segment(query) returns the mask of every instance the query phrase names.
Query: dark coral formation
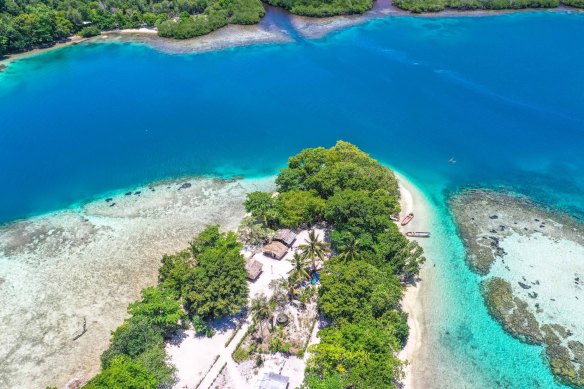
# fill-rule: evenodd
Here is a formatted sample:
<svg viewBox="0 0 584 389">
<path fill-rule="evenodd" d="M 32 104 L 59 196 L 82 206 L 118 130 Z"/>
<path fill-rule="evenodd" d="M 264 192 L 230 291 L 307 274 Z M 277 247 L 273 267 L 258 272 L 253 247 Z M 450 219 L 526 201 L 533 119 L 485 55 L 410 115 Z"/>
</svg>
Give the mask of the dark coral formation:
<svg viewBox="0 0 584 389">
<path fill-rule="evenodd" d="M 471 269 L 481 275 L 487 275 L 496 258 L 502 258 L 507 254 L 500 245 L 501 240 L 513 234 L 527 236 L 537 232 L 543 233 L 552 239 L 569 239 L 584 245 L 584 236 L 578 222 L 566 215 L 552 212 L 545 209 L 532 202 L 527 198 L 512 194 L 480 189 L 467 189 L 450 198 L 449 205 L 457 224 L 458 231 L 467 250 L 467 261 Z"/>
<path fill-rule="evenodd" d="M 533 344 L 541 344 L 544 339 L 541 333 L 539 325 L 534 315 L 529 309 L 528 305 L 524 301 L 517 297 L 513 296 L 512 288 L 510 283 L 498 277 L 495 277 L 482 282 L 481 286 L 487 307 L 491 315 L 498 320 L 509 333 L 525 342 Z"/>
<path fill-rule="evenodd" d="M 575 387 L 584 387 L 584 344 L 576 340 L 570 339 L 571 333 L 559 324 L 545 324 L 540 326 L 535 316 L 524 301 L 513 295 L 512 287 L 510 283 L 498 277 L 494 277 L 486 280 L 481 283 L 482 292 L 490 314 L 513 336 L 527 343 L 545 345 L 545 353 L 554 375 L 563 383 Z"/>
<path fill-rule="evenodd" d="M 540 233 L 553 240 L 568 239 L 584 246 L 584 230 L 581 223 L 566 215 L 551 212 L 521 196 L 489 190 L 467 189 L 450 198 L 449 204 L 467 252 L 466 258 L 470 268 L 480 275 L 487 276 L 496 260 L 501 260 L 509 272 L 509 266 L 505 265 L 505 258 L 507 254 L 500 244 L 506 238 L 514 234 L 525 236 Z M 524 277 L 516 285 L 498 277 L 492 277 L 481 281 L 481 290 L 490 314 L 513 336 L 527 343 L 545 346 L 545 353 L 553 373 L 560 382 L 575 387 L 584 388 L 584 345 L 574 337 L 571 331 L 556 323 L 539 323 L 536 315 L 543 312 L 539 303 L 535 303 L 535 312 L 530 308 L 528 301 L 514 295 L 513 288 L 519 293 L 523 289 L 529 299 L 538 299 L 538 294 L 532 288 L 540 284 L 538 280 L 531 282 Z M 574 285 L 580 285 L 580 275 L 574 274 Z"/>
</svg>

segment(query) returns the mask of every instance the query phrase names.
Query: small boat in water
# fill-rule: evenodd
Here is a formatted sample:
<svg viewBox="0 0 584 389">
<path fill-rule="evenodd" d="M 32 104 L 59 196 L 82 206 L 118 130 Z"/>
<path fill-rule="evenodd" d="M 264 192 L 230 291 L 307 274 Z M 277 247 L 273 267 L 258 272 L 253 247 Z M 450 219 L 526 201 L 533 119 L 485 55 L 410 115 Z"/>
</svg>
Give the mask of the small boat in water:
<svg viewBox="0 0 584 389">
<path fill-rule="evenodd" d="M 410 222 L 413 219 L 414 215 L 413 213 L 409 213 L 401 222 L 401 225 L 404 226 Z"/>
<path fill-rule="evenodd" d="M 395 222 L 399 222 L 400 220 L 399 215 L 397 214 L 392 214 L 391 216 L 390 214 L 390 219 Z"/>
<path fill-rule="evenodd" d="M 430 237 L 430 233 L 428 232 L 406 232 L 406 234 L 405 235 L 409 237 L 421 237 L 425 238 Z"/>
</svg>

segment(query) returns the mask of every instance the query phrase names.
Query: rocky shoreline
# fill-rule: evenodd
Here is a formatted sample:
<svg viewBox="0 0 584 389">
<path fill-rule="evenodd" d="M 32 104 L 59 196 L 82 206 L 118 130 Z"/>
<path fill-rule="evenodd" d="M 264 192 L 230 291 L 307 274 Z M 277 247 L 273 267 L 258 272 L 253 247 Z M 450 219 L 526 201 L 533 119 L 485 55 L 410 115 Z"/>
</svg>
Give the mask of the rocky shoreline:
<svg viewBox="0 0 584 389">
<path fill-rule="evenodd" d="M 466 257 L 469 267 L 481 276 L 481 291 L 490 314 L 514 337 L 526 343 L 544 346 L 546 357 L 553 373 L 560 382 L 575 387 L 584 387 L 584 330 L 581 324 L 584 319 L 582 274 L 584 270 L 584 225 L 568 215 L 554 212 L 544 208 L 524 197 L 509 193 L 478 189 L 467 189 L 451 197 L 449 204 L 467 253 Z"/>
</svg>

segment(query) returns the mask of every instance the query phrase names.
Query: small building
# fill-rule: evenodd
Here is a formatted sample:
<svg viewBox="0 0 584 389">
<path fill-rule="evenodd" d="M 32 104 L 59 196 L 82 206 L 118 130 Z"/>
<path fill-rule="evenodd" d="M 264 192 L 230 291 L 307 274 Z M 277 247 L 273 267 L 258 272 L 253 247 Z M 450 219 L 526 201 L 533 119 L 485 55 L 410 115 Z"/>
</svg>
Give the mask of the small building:
<svg viewBox="0 0 584 389">
<path fill-rule="evenodd" d="M 274 238 L 274 240 L 278 241 L 284 244 L 289 247 L 291 247 L 294 242 L 295 242 L 297 234 L 292 231 L 288 229 L 282 229 L 277 232 Z"/>
<path fill-rule="evenodd" d="M 289 378 L 285 376 L 274 373 L 265 373 L 263 377 L 260 382 L 259 389 L 287 389 L 289 385 Z"/>
<path fill-rule="evenodd" d="M 286 254 L 288 250 L 288 247 L 284 244 L 278 241 L 273 241 L 263 247 L 263 253 L 266 255 L 278 260 L 282 259 Z"/>
<path fill-rule="evenodd" d="M 262 272 L 263 267 L 262 263 L 258 261 L 251 258 L 246 261 L 246 266 L 247 278 L 252 281 L 255 281 L 259 276 Z"/>
</svg>

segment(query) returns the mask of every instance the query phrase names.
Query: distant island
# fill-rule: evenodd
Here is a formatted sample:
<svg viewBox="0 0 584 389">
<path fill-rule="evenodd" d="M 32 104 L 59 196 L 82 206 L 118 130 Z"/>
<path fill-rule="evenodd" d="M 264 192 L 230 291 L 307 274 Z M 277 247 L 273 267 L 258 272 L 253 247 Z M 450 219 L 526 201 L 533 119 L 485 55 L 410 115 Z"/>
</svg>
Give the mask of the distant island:
<svg viewBox="0 0 584 389">
<path fill-rule="evenodd" d="M 237 25 L 251 25 L 259 23 L 266 13 L 262 0 L 212 0 L 180 2 L 175 0 L 149 2 L 109 0 L 97 2 L 82 0 L 75 2 L 67 0 L 59 0 L 48 4 L 29 1 L 19 2 L 0 0 L 0 57 L 6 54 L 21 52 L 37 48 L 42 48 L 66 41 L 73 36 L 86 38 L 99 35 L 104 31 L 145 28 L 150 29 L 161 37 L 180 39 L 186 39 L 204 35 L 230 24 Z M 407 12 L 417 13 L 442 11 L 448 9 L 465 11 L 480 10 L 496 10 L 538 8 L 555 8 L 561 5 L 584 8 L 584 0 L 394 0 L 393 5 Z M 363 14 L 373 8 L 374 0 L 265 0 L 266 4 L 282 8 L 295 15 L 318 17 L 325 17 Z"/>
</svg>

